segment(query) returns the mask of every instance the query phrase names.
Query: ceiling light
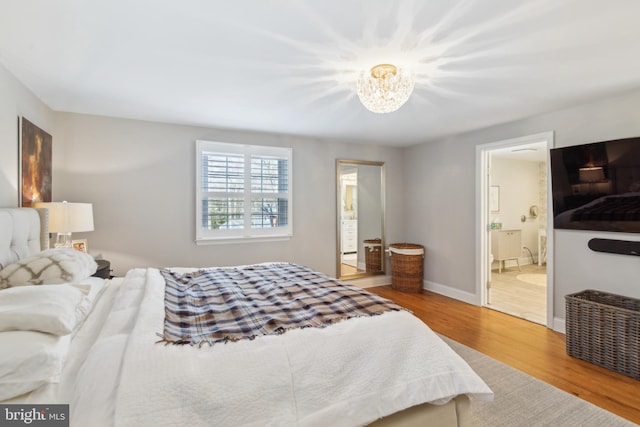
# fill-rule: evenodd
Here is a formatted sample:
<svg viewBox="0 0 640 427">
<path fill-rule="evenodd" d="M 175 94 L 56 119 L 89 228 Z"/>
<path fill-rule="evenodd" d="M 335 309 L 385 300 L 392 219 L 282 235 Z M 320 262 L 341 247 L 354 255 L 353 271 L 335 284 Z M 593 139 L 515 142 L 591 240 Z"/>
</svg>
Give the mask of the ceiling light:
<svg viewBox="0 0 640 427">
<path fill-rule="evenodd" d="M 401 107 L 409 98 L 414 88 L 414 81 L 410 73 L 403 72 L 402 68 L 389 64 L 381 64 L 373 67 L 368 75 L 364 70 L 357 81 L 357 93 L 363 105 L 369 110 L 375 113 L 387 113 L 395 111 Z"/>
</svg>

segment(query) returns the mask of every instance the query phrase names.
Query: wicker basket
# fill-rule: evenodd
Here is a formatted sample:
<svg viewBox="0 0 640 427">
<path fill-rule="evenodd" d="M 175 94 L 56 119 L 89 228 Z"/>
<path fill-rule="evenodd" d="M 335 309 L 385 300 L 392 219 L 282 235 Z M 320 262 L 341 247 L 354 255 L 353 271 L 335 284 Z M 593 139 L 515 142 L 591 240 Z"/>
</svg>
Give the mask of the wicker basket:
<svg viewBox="0 0 640 427">
<path fill-rule="evenodd" d="M 376 239 L 372 239 L 364 240 L 365 258 L 366 268 L 366 272 L 371 273 L 377 273 L 382 271 L 382 242 L 380 238 Z"/>
<path fill-rule="evenodd" d="M 572 356 L 620 373 L 636 379 L 640 379 L 640 300 L 593 290 L 587 290 L 566 296 L 566 349 L 568 354 Z"/>
<path fill-rule="evenodd" d="M 389 255 L 391 260 L 392 280 L 392 288 L 400 291 L 409 292 L 421 292 L 423 287 L 424 246 L 420 245 L 405 243 L 394 243 L 389 246 Z"/>
</svg>

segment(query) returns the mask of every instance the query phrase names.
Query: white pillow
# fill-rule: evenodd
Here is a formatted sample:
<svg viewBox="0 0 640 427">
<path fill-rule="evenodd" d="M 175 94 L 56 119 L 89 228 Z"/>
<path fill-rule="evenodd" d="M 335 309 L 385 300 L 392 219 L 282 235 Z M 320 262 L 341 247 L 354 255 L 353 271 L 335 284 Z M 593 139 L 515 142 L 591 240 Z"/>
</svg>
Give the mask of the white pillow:
<svg viewBox="0 0 640 427">
<path fill-rule="evenodd" d="M 105 279 L 97 277 L 88 277 L 80 282 L 69 284 L 72 286 L 82 291 L 85 295 L 79 307 L 81 318 L 76 327 L 76 332 L 87 317 L 88 317 L 97 301 L 102 294 L 106 287 L 106 283 Z"/>
<path fill-rule="evenodd" d="M 69 284 L 79 289 L 90 299 L 93 300 L 100 294 L 105 286 L 106 280 L 100 277 L 87 277 L 79 281 L 74 282 Z"/>
<path fill-rule="evenodd" d="M 72 249 L 55 248 L 43 251 L 9 265 L 0 271 L 0 289 L 14 286 L 52 284 L 58 284 L 77 281 L 93 275 L 97 269 L 97 264 L 91 255 Z"/>
<path fill-rule="evenodd" d="M 60 337 L 54 335 L 28 331 L 11 331 L 9 332 L 0 332 L 0 401 L 21 395 L 31 391 L 47 383 L 59 383 L 62 368 L 68 352 L 70 343 L 70 336 Z"/>
<path fill-rule="evenodd" d="M 88 313 L 86 300 L 89 299 L 82 290 L 71 285 L 64 284 L 57 286 L 24 286 L 14 287 L 0 291 L 0 331 L 23 330 L 38 331 L 58 335 L 66 335 L 72 332 Z"/>
</svg>

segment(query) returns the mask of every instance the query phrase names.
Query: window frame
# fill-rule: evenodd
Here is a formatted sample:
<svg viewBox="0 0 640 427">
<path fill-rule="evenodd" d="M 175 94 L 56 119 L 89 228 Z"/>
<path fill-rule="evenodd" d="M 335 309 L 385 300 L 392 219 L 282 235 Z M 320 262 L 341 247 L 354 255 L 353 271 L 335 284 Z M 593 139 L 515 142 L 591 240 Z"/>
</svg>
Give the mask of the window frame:
<svg viewBox="0 0 640 427">
<path fill-rule="evenodd" d="M 203 140 L 196 140 L 196 147 L 196 245 L 273 240 L 286 240 L 291 238 L 293 234 L 293 157 L 292 148 L 271 146 L 253 145 Z M 225 154 L 244 154 L 244 191 L 240 192 L 226 191 L 210 192 L 204 191 L 202 184 L 203 176 L 203 152 L 213 152 Z M 244 212 L 244 226 L 240 228 L 228 229 L 207 229 L 203 227 L 203 213 L 202 202 L 208 196 L 221 196 L 225 195 L 236 198 L 243 198 Z M 251 160 L 252 156 L 273 156 L 287 158 L 287 191 L 282 193 L 264 193 L 251 190 Z M 273 228 L 251 228 L 251 201 L 255 196 L 270 197 L 279 196 L 287 199 L 287 225 Z"/>
</svg>

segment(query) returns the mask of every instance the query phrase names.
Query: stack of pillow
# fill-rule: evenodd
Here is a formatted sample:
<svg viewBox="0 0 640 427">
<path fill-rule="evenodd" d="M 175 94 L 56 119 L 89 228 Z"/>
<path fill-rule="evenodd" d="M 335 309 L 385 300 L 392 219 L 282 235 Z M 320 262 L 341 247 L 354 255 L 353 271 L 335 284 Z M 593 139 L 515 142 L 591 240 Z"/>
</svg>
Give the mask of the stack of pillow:
<svg viewBox="0 0 640 427">
<path fill-rule="evenodd" d="M 95 260 L 88 254 L 72 249 L 50 249 L 25 258 L 0 270 L 0 401 L 12 398 L 31 391 L 45 384 L 58 382 L 68 352 L 71 339 L 91 310 L 104 285 L 104 280 L 92 277 L 98 267 Z"/>
</svg>

